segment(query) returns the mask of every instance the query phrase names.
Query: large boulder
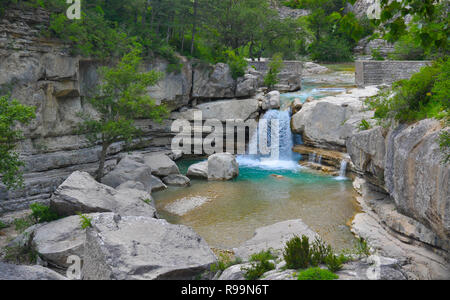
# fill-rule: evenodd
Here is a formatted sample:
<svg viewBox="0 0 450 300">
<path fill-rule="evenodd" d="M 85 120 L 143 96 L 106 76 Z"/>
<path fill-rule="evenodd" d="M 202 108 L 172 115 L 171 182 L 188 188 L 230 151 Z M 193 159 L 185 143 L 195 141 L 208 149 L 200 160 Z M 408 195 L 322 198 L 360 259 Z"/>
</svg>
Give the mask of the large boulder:
<svg viewBox="0 0 450 300">
<path fill-rule="evenodd" d="M 238 78 L 235 96 L 238 97 L 245 97 L 254 96 L 256 93 L 259 86 L 259 80 L 258 76 L 250 74 L 247 74 L 242 77 Z"/>
<path fill-rule="evenodd" d="M 67 280 L 67 278 L 47 268 L 40 266 L 30 266 L 16 265 L 4 263 L 0 262 L 0 280 L 61 280 Z"/>
<path fill-rule="evenodd" d="M 300 74 L 289 72 L 281 72 L 278 76 L 279 83 L 275 85 L 275 89 L 280 91 L 283 92 L 292 92 L 296 91 L 301 90 L 302 77 Z"/>
<path fill-rule="evenodd" d="M 305 62 L 303 66 L 303 70 L 302 75 L 305 76 L 313 76 L 330 72 L 330 68 L 329 70 L 327 67 L 311 62 Z"/>
<path fill-rule="evenodd" d="M 279 91 L 270 91 L 264 98 L 264 100 L 262 104 L 262 109 L 264 110 L 279 109 L 281 105 L 281 95 Z"/>
<path fill-rule="evenodd" d="M 371 87 L 364 89 L 354 89 L 349 92 L 315 101 L 304 104 L 301 110 L 293 116 L 291 125 L 294 132 L 303 135 L 304 141 L 306 145 L 322 148 L 327 148 L 339 150 L 345 149 L 347 139 L 359 130 L 359 125 L 363 119 L 370 120 L 373 116 L 373 112 L 368 111 L 364 111 L 363 99 L 367 97 L 378 94 L 378 89 Z"/>
<path fill-rule="evenodd" d="M 154 217 L 156 212 L 155 208 L 147 204 L 146 200 L 151 199 L 151 195 L 143 191 L 127 189 L 122 189 L 118 191 L 108 186 L 99 183 L 87 173 L 77 171 L 72 174 L 63 184 L 58 187 L 51 199 L 50 203 L 52 208 L 61 216 L 69 216 L 81 213 L 112 212 L 119 213 L 123 215 L 145 216 Z"/>
<path fill-rule="evenodd" d="M 201 111 L 204 120 L 212 119 L 216 119 L 224 122 L 227 120 L 247 120 L 255 117 L 259 110 L 259 104 L 258 100 L 254 99 L 246 99 L 242 100 L 230 100 L 216 101 L 208 103 L 200 104 L 195 108 Z"/>
<path fill-rule="evenodd" d="M 136 161 L 134 157 L 128 155 L 122 159 L 116 167 L 104 177 L 102 179 L 102 183 L 111 187 L 116 188 L 122 184 L 128 181 L 133 181 L 142 183 L 147 189 L 147 190 L 151 191 L 151 187 L 148 185 L 151 181 L 152 173 L 152 169 L 148 166 L 143 163 Z"/>
<path fill-rule="evenodd" d="M 280 252 L 285 248 L 286 242 L 293 238 L 295 236 L 300 236 L 305 235 L 312 241 L 319 237 L 318 234 L 313 231 L 305 224 L 300 220 L 290 220 L 257 229 L 253 238 L 247 241 L 238 248 L 234 250 L 236 256 L 245 260 L 248 260 L 251 255 L 265 250 L 272 249 L 276 252 Z"/>
<path fill-rule="evenodd" d="M 230 68 L 227 64 L 221 63 L 216 64 L 215 66 L 199 63 L 194 68 L 193 87 L 192 92 L 192 97 L 197 98 L 231 98 L 235 96 L 235 81 L 232 77 Z"/>
<path fill-rule="evenodd" d="M 153 175 L 155 175 L 159 177 L 163 177 L 168 176 L 174 174 L 180 174 L 179 168 L 174 161 L 170 159 L 167 155 L 163 154 L 158 153 L 154 154 L 145 155 L 143 159 L 146 165 L 150 167 L 152 171 L 151 171 Z"/>
<path fill-rule="evenodd" d="M 204 161 L 199 163 L 191 165 L 188 169 L 187 174 L 188 177 L 193 178 L 208 179 L 208 161 Z"/>
<path fill-rule="evenodd" d="M 69 256 L 74 255 L 82 258 L 84 253 L 85 234 L 85 230 L 81 228 L 80 217 L 78 216 L 71 216 L 66 218 L 49 223 L 39 227 L 34 230 L 33 239 L 33 245 L 42 259 L 51 265 L 60 268 L 66 268 L 71 265 L 67 261 Z M 90 218 L 94 215 L 87 215 Z"/>
<path fill-rule="evenodd" d="M 211 155 L 208 159 L 208 180 L 231 180 L 239 175 L 239 166 L 236 160 L 235 156 L 229 153 L 222 153 L 218 154 Z"/>
<path fill-rule="evenodd" d="M 402 125 L 390 131 L 387 137 L 387 143 L 385 167 L 385 177 L 386 187 L 393 198 L 399 212 L 408 216 L 420 222 L 430 228 L 444 241 L 450 239 L 450 190 L 450 164 L 443 164 L 443 153 L 439 145 L 439 136 L 443 131 L 441 123 L 437 120 L 428 119 L 409 126 Z"/>
<path fill-rule="evenodd" d="M 95 217 L 92 222 L 93 227 L 88 229 L 82 273 L 83 279 L 92 280 L 108 280 L 112 279 L 125 280 L 143 279 L 147 280 L 162 279 L 193 279 L 201 273 L 209 269 L 210 265 L 216 261 L 216 257 L 203 239 L 188 227 L 180 225 L 173 225 L 164 220 L 160 220 L 144 217 L 121 217 L 115 214 L 107 213 Z"/>
</svg>

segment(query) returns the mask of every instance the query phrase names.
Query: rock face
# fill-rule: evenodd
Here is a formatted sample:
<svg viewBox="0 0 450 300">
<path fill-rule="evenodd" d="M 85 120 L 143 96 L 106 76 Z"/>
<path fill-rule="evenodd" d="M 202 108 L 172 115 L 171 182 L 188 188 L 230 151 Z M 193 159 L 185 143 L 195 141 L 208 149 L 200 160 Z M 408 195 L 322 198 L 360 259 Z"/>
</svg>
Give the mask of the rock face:
<svg viewBox="0 0 450 300">
<path fill-rule="evenodd" d="M 52 270 L 45 268 L 41 266 L 23 266 L 8 264 L 0 262 L 0 280 L 66 280 L 66 278 Z"/>
<path fill-rule="evenodd" d="M 365 176 L 373 184 L 384 189 L 384 179 L 385 157 L 386 148 L 385 145 L 385 133 L 382 127 L 379 126 L 368 130 L 358 132 L 351 136 L 347 141 L 347 150 L 357 171 Z"/>
<path fill-rule="evenodd" d="M 300 220 L 291 220 L 278 223 L 257 229 L 254 237 L 246 242 L 238 248 L 234 249 L 236 257 L 239 257 L 246 260 L 253 254 L 270 249 L 280 252 L 284 249 L 286 242 L 293 238 L 296 234 L 298 236 L 307 235 L 312 242 L 319 236 Z"/>
<path fill-rule="evenodd" d="M 222 153 L 218 154 L 211 155 L 208 159 L 208 180 L 231 180 L 239 175 L 239 166 L 234 155 L 227 153 Z"/>
<path fill-rule="evenodd" d="M 280 95 L 281 96 L 279 91 L 270 91 L 264 98 L 264 100 L 262 104 L 262 109 L 264 110 L 279 109 L 281 105 L 280 99 Z"/>
<path fill-rule="evenodd" d="M 208 161 L 204 161 L 190 166 L 188 169 L 187 174 L 188 177 L 193 178 L 208 179 Z"/>
<path fill-rule="evenodd" d="M 194 67 L 194 72 L 192 96 L 195 98 L 231 98 L 235 96 L 235 82 L 231 75 L 230 68 L 227 64 L 219 63 L 214 66 L 204 64 L 200 64 Z"/>
<path fill-rule="evenodd" d="M 364 112 L 362 99 L 378 94 L 378 88 L 370 87 L 365 89 L 355 89 L 350 91 L 350 93 L 344 93 L 336 96 L 324 98 L 318 101 L 309 102 L 304 104 L 301 110 L 293 116 L 291 127 L 294 132 L 303 135 L 305 145 L 338 150 L 344 150 L 346 146 L 346 140 L 351 136 L 358 131 L 358 127 L 363 119 L 370 121 L 373 116 L 373 112 Z"/>
<path fill-rule="evenodd" d="M 51 207 L 61 216 L 70 216 L 79 213 L 114 212 L 126 215 L 145 216 L 154 217 L 156 212 L 154 208 L 143 201 L 151 199 L 150 195 L 144 191 L 124 189 L 119 191 L 95 181 L 89 174 L 77 171 L 72 174 L 55 192 L 51 200 Z"/>
<path fill-rule="evenodd" d="M 192 279 L 209 268 L 210 265 L 216 261 L 216 257 L 203 239 L 187 227 L 179 225 L 172 225 L 163 220 L 159 220 L 143 217 L 123 217 L 111 213 L 100 215 L 93 220 L 93 228 L 88 229 L 85 251 L 85 260 L 82 271 L 82 278 L 88 280 L 108 280 L 113 279 L 122 280 L 145 279 L 149 280 L 156 279 Z"/>
<path fill-rule="evenodd" d="M 450 240 L 450 165 L 442 163 L 443 157 L 438 141 L 442 127 L 439 121 L 427 119 L 406 128 L 400 127 L 390 132 L 387 138 L 385 169 L 385 178 L 386 186 L 394 200 L 397 207 L 400 212 L 417 220 L 433 230 L 443 240 Z"/>
</svg>

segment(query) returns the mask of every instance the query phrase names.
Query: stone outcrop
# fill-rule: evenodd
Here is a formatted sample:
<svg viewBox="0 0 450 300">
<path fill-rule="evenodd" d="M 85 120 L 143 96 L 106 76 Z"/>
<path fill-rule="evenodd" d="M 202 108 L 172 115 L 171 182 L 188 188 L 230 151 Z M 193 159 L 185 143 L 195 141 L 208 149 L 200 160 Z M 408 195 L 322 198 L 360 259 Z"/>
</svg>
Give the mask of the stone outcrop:
<svg viewBox="0 0 450 300">
<path fill-rule="evenodd" d="M 203 239 L 186 226 L 169 224 L 164 220 L 160 220 L 144 217 L 123 217 L 110 213 L 106 213 L 94 218 L 92 222 L 93 227 L 88 229 L 82 274 L 84 280 L 129 280 L 144 279 L 148 280 L 157 279 L 193 279 L 198 275 L 209 269 L 210 265 L 216 261 L 216 257 Z"/>
<path fill-rule="evenodd" d="M 163 178 L 163 182 L 169 186 L 185 187 L 190 185 L 190 179 L 180 174 L 173 174 Z"/>
<path fill-rule="evenodd" d="M 235 250 L 235 256 L 247 260 L 253 254 L 270 249 L 272 249 L 279 253 L 284 249 L 286 242 L 293 238 L 295 236 L 307 235 L 312 242 L 319 236 L 300 220 L 290 220 L 257 229 L 253 238 L 247 241 Z"/>
<path fill-rule="evenodd" d="M 229 180 L 233 179 L 239 175 L 239 166 L 234 155 L 227 153 L 220 153 L 212 155 L 208 158 L 208 180 Z"/>
<path fill-rule="evenodd" d="M 302 74 L 304 77 L 313 76 L 330 72 L 330 68 L 329 70 L 327 67 L 311 62 L 305 62 L 303 66 L 303 74 Z"/>
<path fill-rule="evenodd" d="M 230 67 L 223 63 L 219 63 L 213 66 L 207 64 L 199 63 L 194 68 L 192 96 L 195 98 L 206 98 L 210 99 L 219 98 L 233 98 L 235 95 L 235 81 L 231 75 Z"/>
<path fill-rule="evenodd" d="M 208 161 L 204 161 L 196 164 L 191 165 L 188 169 L 187 174 L 188 177 L 193 178 L 208 179 Z"/>
<path fill-rule="evenodd" d="M 263 97 L 262 108 L 264 111 L 274 109 L 279 109 L 281 105 L 280 92 L 278 91 L 272 91 Z"/>
<path fill-rule="evenodd" d="M 143 162 L 144 160 L 145 165 L 150 166 L 152 174 L 161 177 L 180 174 L 178 167 L 175 162 L 170 159 L 167 155 L 163 154 L 151 154 L 143 157 Z"/>
<path fill-rule="evenodd" d="M 378 89 L 374 87 L 369 87 L 365 89 L 354 89 L 347 93 L 343 93 L 336 96 L 326 97 L 320 100 L 305 103 L 300 111 L 293 116 L 291 125 L 292 129 L 295 133 L 302 134 L 305 145 L 314 147 L 338 150 L 345 150 L 347 139 L 359 130 L 359 125 L 363 119 L 370 121 L 373 116 L 373 112 L 368 112 L 364 111 L 364 106 L 363 99 L 378 94 Z"/>
<path fill-rule="evenodd" d="M 0 280 L 68 280 L 65 277 L 47 268 L 40 266 L 27 266 L 8 264 L 0 262 Z"/>
<path fill-rule="evenodd" d="M 143 216 L 154 217 L 156 212 L 155 208 L 145 202 L 147 200 L 152 200 L 151 195 L 146 192 L 137 190 L 123 189 L 118 191 L 108 186 L 98 183 L 89 174 L 77 171 L 72 174 L 55 192 L 50 202 L 51 207 L 61 216 L 69 216 L 81 213 L 112 212 L 119 213 L 125 215 Z"/>
</svg>

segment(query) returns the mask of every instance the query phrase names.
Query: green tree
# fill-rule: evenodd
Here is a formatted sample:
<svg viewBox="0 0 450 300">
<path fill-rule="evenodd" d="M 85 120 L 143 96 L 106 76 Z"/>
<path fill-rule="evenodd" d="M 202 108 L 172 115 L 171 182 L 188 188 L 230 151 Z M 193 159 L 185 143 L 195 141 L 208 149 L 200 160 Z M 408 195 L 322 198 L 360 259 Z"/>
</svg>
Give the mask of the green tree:
<svg viewBox="0 0 450 300">
<path fill-rule="evenodd" d="M 16 100 L 11 100 L 9 96 L 2 96 L 0 99 L 0 176 L 1 180 L 5 185 L 9 189 L 22 187 L 23 181 L 21 170 L 23 163 L 19 158 L 19 154 L 14 150 L 18 141 L 23 138 L 22 131 L 15 126 L 19 123 L 28 124 L 35 116 L 35 108 L 26 106 L 21 104 Z"/>
<path fill-rule="evenodd" d="M 283 60 L 281 54 L 275 54 L 272 58 L 268 65 L 269 69 L 264 79 L 264 84 L 269 88 L 267 89 L 272 90 L 274 87 L 279 81 L 278 76 L 281 71 L 282 71 L 284 64 L 283 65 Z"/>
<path fill-rule="evenodd" d="M 105 161 L 108 149 L 113 143 L 122 141 L 129 143 L 135 138 L 139 137 L 142 133 L 134 124 L 135 119 L 140 118 L 148 118 L 157 121 L 161 121 L 167 115 L 167 109 L 162 105 L 156 105 L 154 100 L 149 97 L 146 89 L 159 81 L 161 77 L 161 73 L 153 71 L 143 73 L 139 72 L 139 67 L 142 60 L 141 56 L 142 50 L 140 45 L 136 44 L 129 53 L 125 54 L 119 63 L 114 67 L 105 67 L 101 69 L 101 73 L 103 82 L 95 96 L 88 99 L 89 103 L 98 111 L 98 117 L 87 115 L 83 116 L 85 121 L 81 126 L 81 131 L 87 134 L 88 139 L 93 143 L 101 142 L 102 148 L 99 166 L 97 173 L 97 179 L 99 180 L 103 177 Z"/>
</svg>

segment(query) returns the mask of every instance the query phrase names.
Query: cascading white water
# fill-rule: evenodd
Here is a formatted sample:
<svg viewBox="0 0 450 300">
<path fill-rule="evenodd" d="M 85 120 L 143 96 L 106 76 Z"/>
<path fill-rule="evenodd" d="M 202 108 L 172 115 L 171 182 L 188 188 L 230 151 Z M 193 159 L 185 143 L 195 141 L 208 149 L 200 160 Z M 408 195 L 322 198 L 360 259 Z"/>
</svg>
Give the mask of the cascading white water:
<svg viewBox="0 0 450 300">
<path fill-rule="evenodd" d="M 341 165 L 339 175 L 336 179 L 339 180 L 343 180 L 347 179 L 346 175 L 347 171 L 347 167 L 348 163 L 346 160 L 342 160 L 341 163 Z"/>
<path fill-rule="evenodd" d="M 266 120 L 268 129 L 267 132 L 267 140 L 269 148 L 273 147 L 271 139 L 272 135 L 271 120 L 279 120 L 278 132 L 279 142 L 279 157 L 275 159 L 269 156 L 259 155 L 247 155 L 238 157 L 238 161 L 240 165 L 274 169 L 297 169 L 299 166 L 297 160 L 299 156 L 292 151 L 294 144 L 294 134 L 292 133 L 290 125 L 291 117 L 290 111 L 286 110 L 285 111 L 275 110 L 268 110 L 260 122 L 261 125 L 262 120 Z M 253 147 L 258 149 L 258 134 L 256 134 L 250 138 L 249 145 L 249 150 Z"/>
</svg>

